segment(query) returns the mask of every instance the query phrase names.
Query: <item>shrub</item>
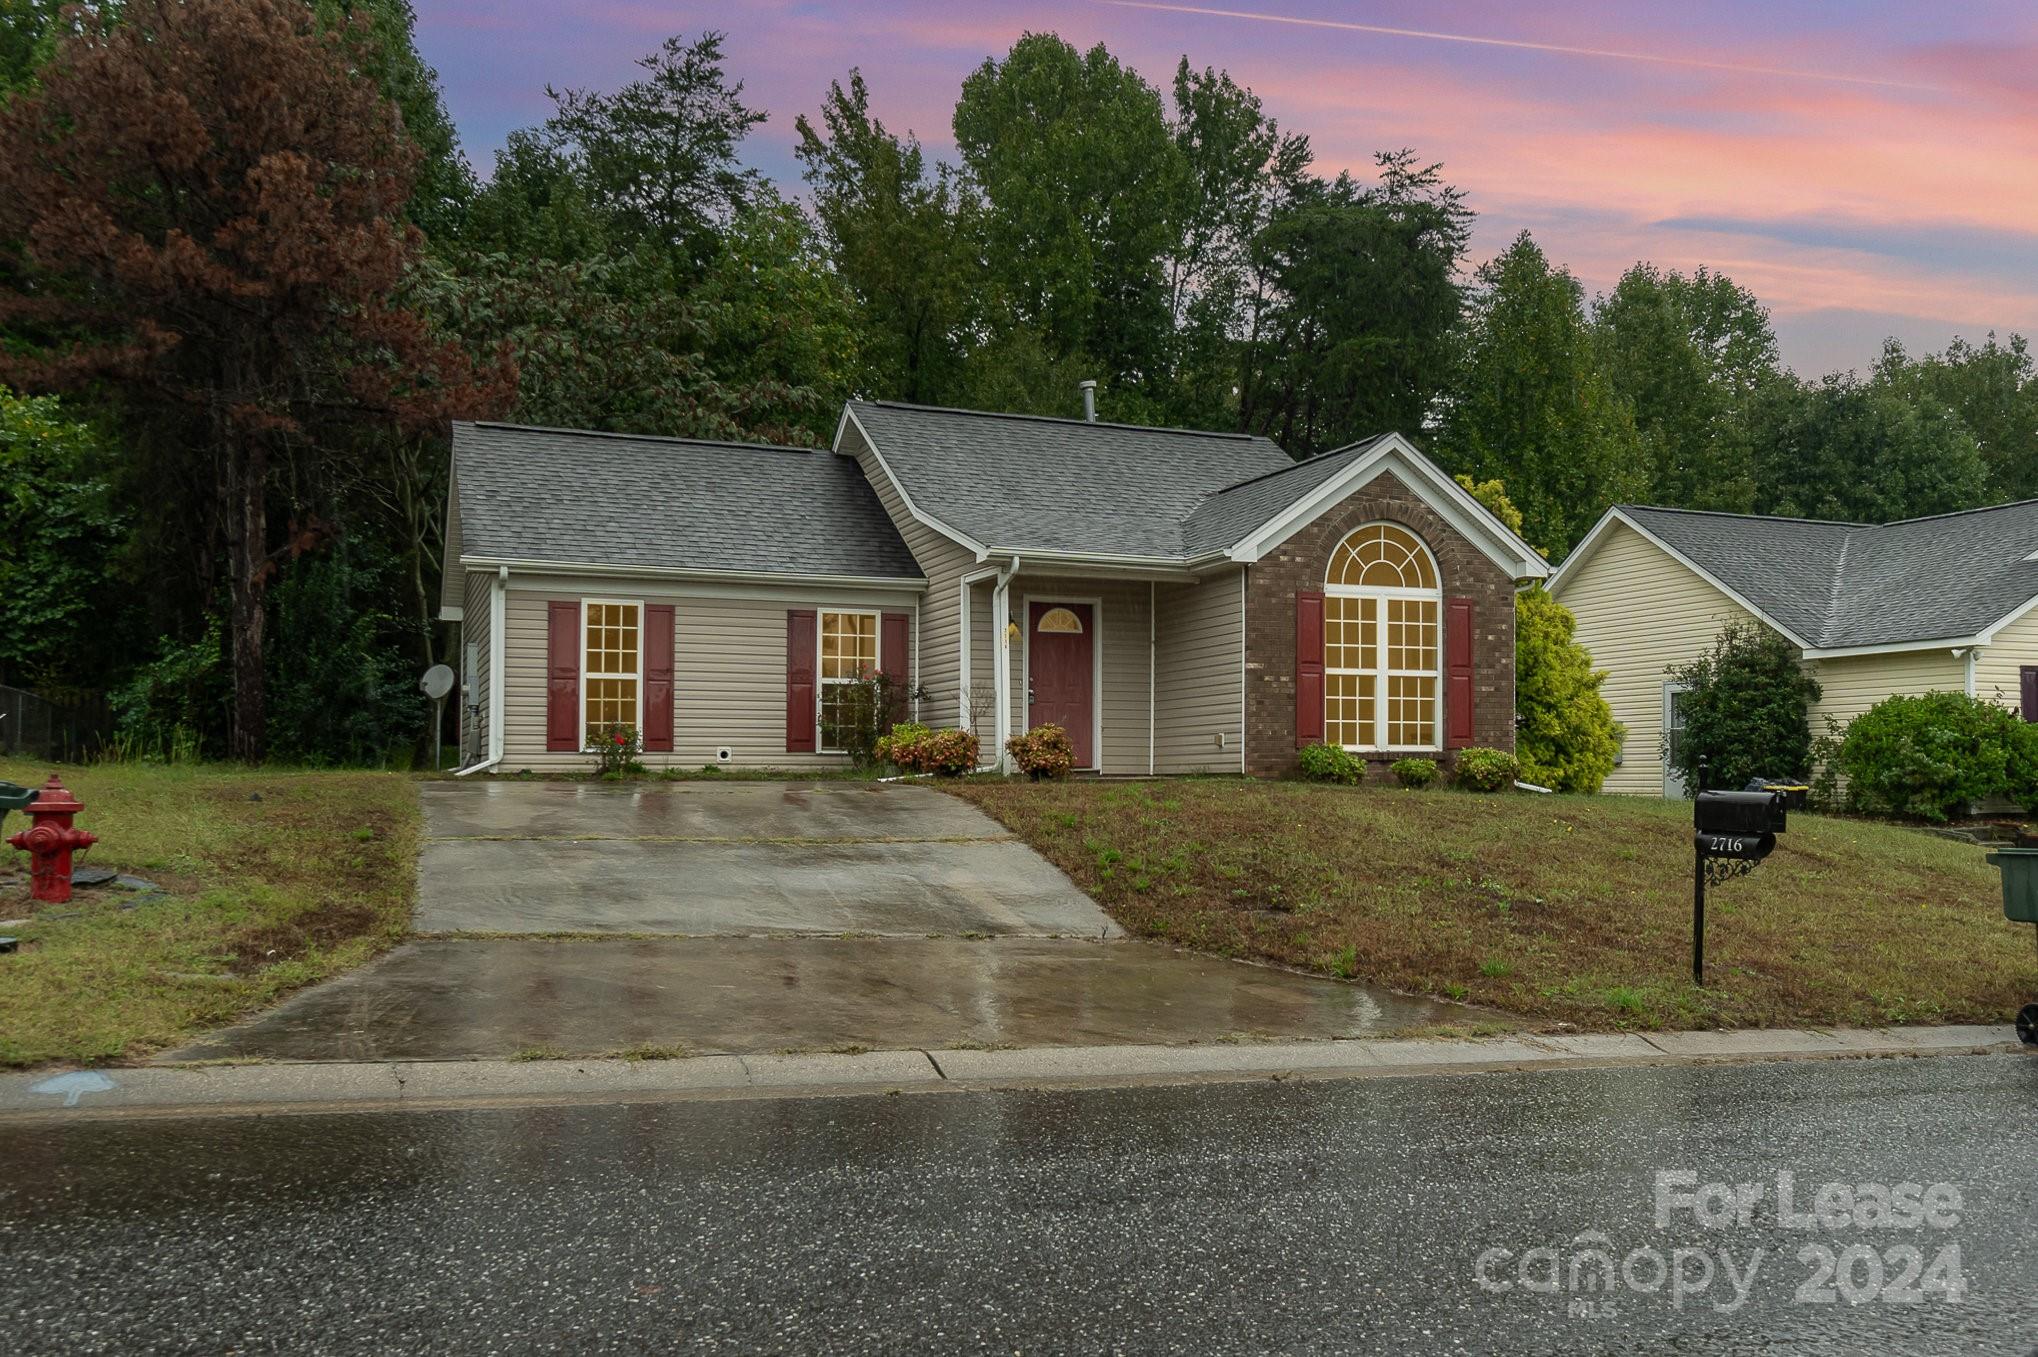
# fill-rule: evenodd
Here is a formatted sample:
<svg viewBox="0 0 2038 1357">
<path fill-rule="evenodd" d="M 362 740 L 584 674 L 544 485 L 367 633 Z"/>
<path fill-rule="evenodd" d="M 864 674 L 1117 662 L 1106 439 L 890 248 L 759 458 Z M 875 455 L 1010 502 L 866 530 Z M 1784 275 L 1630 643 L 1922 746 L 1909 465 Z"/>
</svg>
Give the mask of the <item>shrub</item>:
<svg viewBox="0 0 2038 1357">
<path fill-rule="evenodd" d="M 1691 789 L 1741 787 L 1754 777 L 1802 778 L 1810 772 L 1812 738 L 1807 709 L 1821 697 L 1821 685 L 1804 670 L 1798 651 L 1784 637 L 1766 627 L 1736 623 L 1721 632 L 1711 650 L 1690 665 L 1669 670 L 1672 679 L 1690 690 L 1683 695 L 1684 730 L 1675 748 L 1665 747 L 1665 758 Z"/>
<path fill-rule="evenodd" d="M 1514 755 L 1501 750 L 1479 747 L 1460 750 L 1455 761 L 1454 784 L 1465 790 L 1488 793 L 1510 789 L 1520 774 L 1520 764 Z"/>
<path fill-rule="evenodd" d="M 1439 768 L 1436 760 L 1426 757 L 1405 757 L 1392 763 L 1389 770 L 1401 786 L 1408 788 L 1424 788 L 1433 785 L 1439 776 Z"/>
<path fill-rule="evenodd" d="M 2005 795 L 2028 807 L 2038 802 L 2038 728 L 2029 727 L 2008 709 L 1954 691 L 1885 698 L 1848 725 L 1837 751 L 1837 770 L 1846 778 L 1848 801 L 1858 808 L 1942 820 L 1969 804 Z"/>
<path fill-rule="evenodd" d="M 1612 770 L 1625 733 L 1600 691 L 1607 672 L 1593 669 L 1590 653 L 1574 640 L 1575 620 L 1571 612 L 1539 586 L 1517 594 L 1517 748 L 1524 779 L 1563 792 L 1596 793 Z"/>
<path fill-rule="evenodd" d="M 1316 743 L 1305 747 L 1299 754 L 1299 764 L 1302 775 L 1309 780 L 1355 785 L 1364 779 L 1365 765 L 1341 747 L 1322 743 Z"/>
<path fill-rule="evenodd" d="M 609 723 L 589 729 L 589 737 L 596 761 L 595 774 L 603 778 L 616 778 L 628 773 L 643 772 L 644 768 L 638 757 L 641 752 L 641 737 L 636 727 L 623 723 Z"/>
<path fill-rule="evenodd" d="M 912 702 L 928 695 L 925 690 L 881 672 L 871 672 L 851 682 L 831 687 L 825 712 L 824 747 L 843 750 L 857 767 L 872 767 L 885 758 L 877 751 L 878 742 L 910 711 Z"/>
<path fill-rule="evenodd" d="M 1074 767 L 1074 749 L 1065 731 L 1061 726 L 1049 724 L 1037 727 L 1025 733 L 1008 739 L 1006 747 L 1020 769 L 1036 780 L 1064 778 Z"/>
<path fill-rule="evenodd" d="M 891 763 L 904 771 L 951 776 L 966 772 L 976 765 L 977 741 L 967 732 L 952 728 L 934 730 L 917 723 L 899 723 L 877 742 L 874 751 L 876 758 Z"/>
</svg>

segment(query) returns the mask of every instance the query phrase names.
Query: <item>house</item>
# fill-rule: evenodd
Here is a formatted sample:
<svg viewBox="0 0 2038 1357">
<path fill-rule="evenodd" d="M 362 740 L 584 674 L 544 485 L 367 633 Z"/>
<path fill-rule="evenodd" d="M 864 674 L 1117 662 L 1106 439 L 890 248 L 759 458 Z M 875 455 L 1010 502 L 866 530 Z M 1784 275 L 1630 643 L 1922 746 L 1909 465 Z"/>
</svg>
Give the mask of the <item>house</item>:
<svg viewBox="0 0 2038 1357">
<path fill-rule="evenodd" d="M 921 689 L 917 719 L 974 730 L 986 762 L 1001 758 L 1007 735 L 1052 722 L 1069 731 L 1079 766 L 1106 774 L 1289 771 L 1300 746 L 1326 737 L 1377 760 L 1476 745 L 1513 747 L 1514 588 L 1548 573 L 1540 557 L 1404 439 L 1390 433 L 1299 463 L 1261 437 L 858 401 L 845 407 L 831 450 L 806 450 L 474 423 L 455 424 L 441 615 L 461 626 L 463 760 L 472 771 L 585 768 L 589 732 L 613 721 L 639 728 L 650 765 L 812 768 L 842 763 L 833 723 L 841 686 L 866 672 L 887 672 Z"/>
<path fill-rule="evenodd" d="M 1699 657 L 1727 623 L 1756 621 L 1781 633 L 1813 663 L 1824 694 L 1810 714 L 1814 735 L 1845 724 L 1886 696 L 1937 691 L 1964 692 L 2019 709 L 2028 720 L 2038 714 L 2038 500 L 1880 525 L 1778 518 L 1622 505 L 1608 511 L 1552 577 L 1549 588 L 1577 617 L 1576 638 L 1608 675 L 1602 691 L 1627 733 L 1621 762 L 1606 784 L 1606 791 L 1678 797 L 1686 790 L 1664 759 L 1665 738 L 1676 739 L 1679 689 L 1665 671 Z"/>
</svg>

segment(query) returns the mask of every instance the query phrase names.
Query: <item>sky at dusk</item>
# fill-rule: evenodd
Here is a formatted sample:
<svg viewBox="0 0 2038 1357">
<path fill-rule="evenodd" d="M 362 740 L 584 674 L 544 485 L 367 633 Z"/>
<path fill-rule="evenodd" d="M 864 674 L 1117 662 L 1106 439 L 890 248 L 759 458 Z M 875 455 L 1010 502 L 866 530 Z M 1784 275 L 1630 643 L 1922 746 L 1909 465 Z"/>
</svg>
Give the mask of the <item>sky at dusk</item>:
<svg viewBox="0 0 2038 1357">
<path fill-rule="evenodd" d="M 1310 134 L 1320 172 L 1369 171 L 1374 150 L 1407 146 L 1442 164 L 1478 214 L 1474 259 L 1485 259 L 1524 227 L 1596 293 L 1639 258 L 1682 270 L 1708 263 L 1753 289 L 1771 309 L 1787 360 L 1802 373 L 1868 366 L 1889 333 L 1919 352 L 1992 330 L 2038 336 L 2038 6 L 2022 0 L 1946 3 L 1549 0 L 1539 5 L 1309 0 L 1167 4 L 1105 0 L 692 3 L 608 0 L 549 5 L 505 0 L 416 0 L 422 53 L 437 69 L 469 155 L 484 176 L 507 132 L 546 117 L 545 84 L 612 88 L 633 77 L 633 61 L 671 34 L 724 29 L 729 67 L 771 119 L 745 145 L 746 160 L 797 192 L 794 116 L 815 111 L 829 81 L 861 67 L 879 117 L 953 160 L 952 111 L 962 77 L 1027 31 L 1052 31 L 1084 49 L 1099 42 L 1164 89 L 1180 56 L 1251 86 L 1285 128 Z"/>
</svg>

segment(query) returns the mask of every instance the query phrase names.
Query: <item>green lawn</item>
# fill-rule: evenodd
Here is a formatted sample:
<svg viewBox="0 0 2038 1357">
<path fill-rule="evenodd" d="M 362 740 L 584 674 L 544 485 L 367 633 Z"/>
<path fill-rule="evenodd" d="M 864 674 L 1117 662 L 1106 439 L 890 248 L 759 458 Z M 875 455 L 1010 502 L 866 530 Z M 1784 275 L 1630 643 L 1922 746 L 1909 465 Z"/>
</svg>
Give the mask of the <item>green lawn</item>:
<svg viewBox="0 0 2038 1357">
<path fill-rule="evenodd" d="M 1977 848 L 1900 826 L 1798 814 L 1769 861 L 1710 892 L 1707 988 L 1690 984 L 1691 826 L 1689 805 L 1627 799 L 1460 793 L 1211 779 L 1136 784 L 975 782 L 952 785 L 1062 867 L 1133 933 L 1223 955 L 1251 958 L 1494 1006 L 1532 1019 L 1596 1029 L 2009 1022 L 2021 1005 L 2038 1000 L 2038 953 L 2030 928 L 2003 919 L 1997 875 Z"/>
<path fill-rule="evenodd" d="M 19 954 L 0 957 L 0 1064 L 108 1060 L 147 1054 L 268 1004 L 289 990 L 352 968 L 400 938 L 409 924 L 420 822 L 414 790 L 405 775 L 345 772 L 277 772 L 229 768 L 111 765 L 62 769 L 63 781 L 87 805 L 77 824 L 101 837 L 83 861 L 142 876 L 165 887 L 166 895 L 124 910 L 132 894 L 111 890 L 79 891 L 70 905 L 32 908 L 24 888 L 0 892 L 0 919 L 30 919 L 5 931 L 21 937 Z M 48 776 L 47 766 L 0 760 L 0 779 L 36 786 Z M 25 816 L 7 816 L 7 834 L 27 827 Z M 0 845 L 0 852 L 20 864 L 22 856 Z"/>
</svg>

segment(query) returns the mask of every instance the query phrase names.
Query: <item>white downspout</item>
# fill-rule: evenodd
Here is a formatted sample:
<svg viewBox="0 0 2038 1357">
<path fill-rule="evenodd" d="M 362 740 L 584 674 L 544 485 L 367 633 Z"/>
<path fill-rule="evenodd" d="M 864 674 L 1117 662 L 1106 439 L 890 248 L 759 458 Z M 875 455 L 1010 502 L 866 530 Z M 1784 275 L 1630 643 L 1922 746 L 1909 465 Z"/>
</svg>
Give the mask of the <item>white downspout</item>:
<svg viewBox="0 0 2038 1357">
<path fill-rule="evenodd" d="M 500 566 L 490 588 L 490 670 L 488 732 L 488 758 L 455 772 L 455 777 L 461 777 L 495 768 L 504 757 L 504 736 L 506 628 L 506 590 L 509 571 L 507 566 Z"/>
<path fill-rule="evenodd" d="M 1156 712 L 1155 703 L 1156 691 L 1157 583 L 1150 580 L 1149 599 L 1149 688 L 1148 697 L 1149 719 L 1149 777 L 1154 776 L 1156 771 Z"/>
<path fill-rule="evenodd" d="M 1012 733 L 1010 654 L 1010 612 L 1009 585 L 1019 566 L 1019 558 L 1014 556 L 1007 567 L 1001 569 L 995 579 L 992 595 L 992 620 L 994 639 L 994 691 L 996 706 L 994 729 L 995 748 L 992 766 L 1000 772 L 1010 772 L 1006 743 Z"/>
</svg>

